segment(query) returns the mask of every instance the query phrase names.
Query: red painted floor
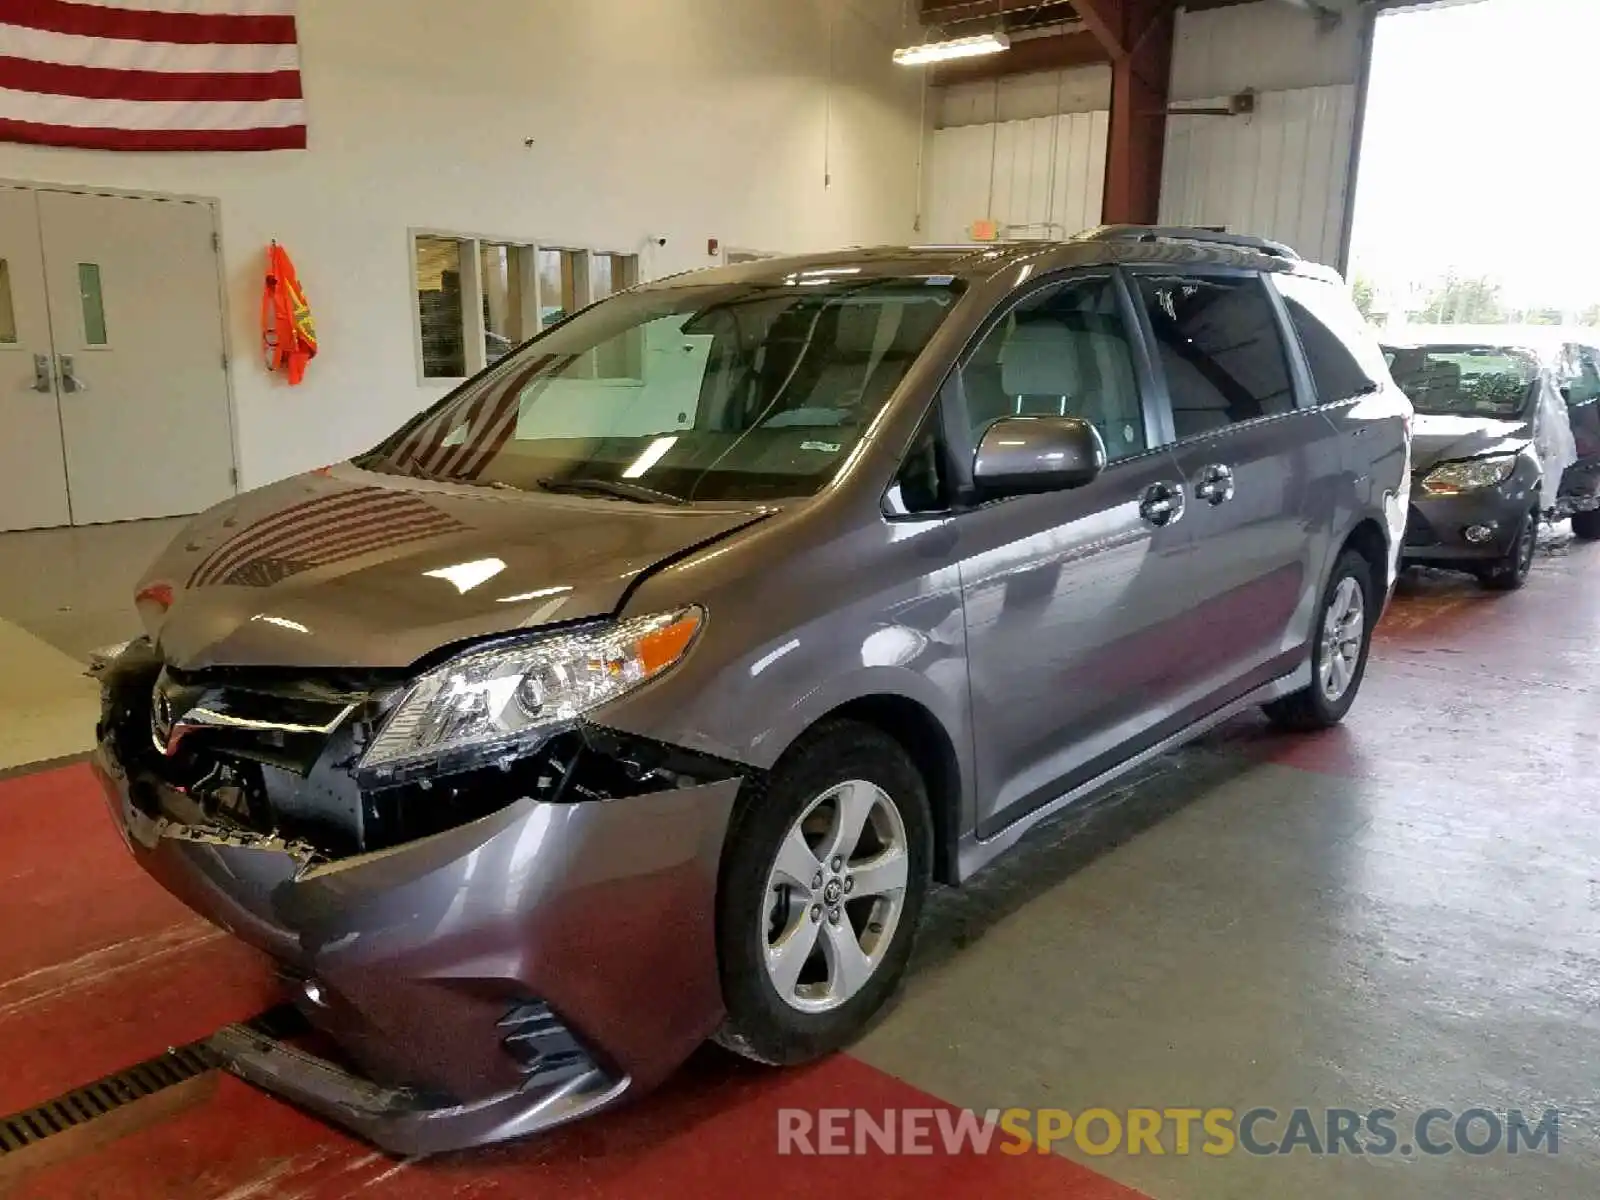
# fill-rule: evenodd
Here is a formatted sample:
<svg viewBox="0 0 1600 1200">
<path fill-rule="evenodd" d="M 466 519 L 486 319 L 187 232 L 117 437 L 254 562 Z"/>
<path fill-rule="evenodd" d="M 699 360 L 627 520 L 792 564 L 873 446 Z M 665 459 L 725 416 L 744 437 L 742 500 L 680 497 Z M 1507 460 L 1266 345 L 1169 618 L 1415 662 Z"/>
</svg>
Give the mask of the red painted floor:
<svg viewBox="0 0 1600 1200">
<path fill-rule="evenodd" d="M 941 1102 L 846 1055 L 795 1072 L 762 1069 L 708 1048 L 664 1088 L 615 1113 L 529 1143 L 415 1164 L 400 1163 L 227 1076 L 192 1107 L 74 1159 L 21 1177 L 10 1195 L 33 1197 L 229 1197 L 451 1196 L 530 1195 L 632 1196 L 692 1189 L 706 1197 L 815 1195 L 818 1187 L 884 1197 L 1038 1195 L 1080 1200 L 1137 1200 L 1138 1194 L 1055 1154 L 799 1157 L 777 1153 L 780 1108 L 949 1108 Z M 269 965 L 261 957 L 199 921 L 137 870 L 115 833 L 89 770 L 79 765 L 0 781 L 0 920 L 0 1063 L 0 1112 L 14 1112 L 256 1013 L 276 1002 Z"/>
</svg>

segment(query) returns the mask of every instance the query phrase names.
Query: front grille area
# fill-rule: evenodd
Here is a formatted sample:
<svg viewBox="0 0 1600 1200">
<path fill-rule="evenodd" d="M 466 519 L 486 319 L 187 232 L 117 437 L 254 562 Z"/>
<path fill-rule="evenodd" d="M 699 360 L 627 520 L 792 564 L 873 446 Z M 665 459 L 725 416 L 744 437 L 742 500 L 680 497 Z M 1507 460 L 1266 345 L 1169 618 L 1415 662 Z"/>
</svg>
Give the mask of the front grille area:
<svg viewBox="0 0 1600 1200">
<path fill-rule="evenodd" d="M 503 1031 L 502 1044 L 507 1053 L 518 1063 L 531 1086 L 551 1086 L 586 1073 L 596 1065 L 576 1038 L 543 1001 L 531 1001 L 515 1006 L 498 1024 Z"/>
</svg>

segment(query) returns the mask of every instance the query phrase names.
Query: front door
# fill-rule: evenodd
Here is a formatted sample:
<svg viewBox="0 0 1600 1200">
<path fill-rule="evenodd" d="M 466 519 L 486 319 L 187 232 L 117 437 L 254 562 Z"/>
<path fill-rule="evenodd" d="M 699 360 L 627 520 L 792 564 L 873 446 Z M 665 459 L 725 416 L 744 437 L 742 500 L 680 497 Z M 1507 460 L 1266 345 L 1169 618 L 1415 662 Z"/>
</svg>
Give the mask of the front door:
<svg viewBox="0 0 1600 1200">
<path fill-rule="evenodd" d="M 1343 459 L 1338 431 L 1317 409 L 1299 400 L 1276 302 L 1259 275 L 1247 272 L 1188 273 L 1136 272 L 1129 275 L 1149 330 L 1173 425 L 1173 450 L 1190 499 L 1187 526 L 1190 558 L 1185 572 L 1187 677 L 1179 681 L 1183 709 L 1195 720 L 1300 667 L 1329 551 L 1329 511 Z"/>
<path fill-rule="evenodd" d="M 35 193 L 19 188 L 0 186 L 0 531 L 67 525 L 70 519 L 61 428 L 53 366 L 53 354 Z"/>
<path fill-rule="evenodd" d="M 978 833 L 985 838 L 1135 753 L 1161 722 L 1173 658 L 1185 652 L 1170 636 L 1186 602 L 1181 576 L 1182 506 L 1176 464 L 1160 443 L 1160 422 L 1148 408 L 1118 282 L 1108 274 L 1048 284 L 1001 317 L 962 366 L 960 391 L 972 445 L 996 417 L 1063 413 L 1092 421 L 1107 445 L 1109 466 L 1097 480 L 1082 488 L 991 503 L 958 516 L 954 522 L 967 628 L 970 689 L 979 793 Z"/>
<path fill-rule="evenodd" d="M 60 421 L 73 523 L 84 524 L 188 514 L 206 509 L 234 492 L 234 467 L 214 226 L 211 210 L 202 203 L 43 190 L 37 193 L 59 395 Z"/>
</svg>

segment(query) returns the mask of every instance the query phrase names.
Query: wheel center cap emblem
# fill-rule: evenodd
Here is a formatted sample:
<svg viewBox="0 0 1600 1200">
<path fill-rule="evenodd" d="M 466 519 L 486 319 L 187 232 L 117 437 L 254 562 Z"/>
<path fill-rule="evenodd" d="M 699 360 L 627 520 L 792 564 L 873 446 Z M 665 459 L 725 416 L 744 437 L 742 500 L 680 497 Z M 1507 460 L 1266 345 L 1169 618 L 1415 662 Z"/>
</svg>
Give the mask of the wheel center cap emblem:
<svg viewBox="0 0 1600 1200">
<path fill-rule="evenodd" d="M 838 904 L 842 896 L 843 890 L 841 882 L 836 877 L 828 882 L 824 890 L 824 901 L 830 907 Z"/>
</svg>

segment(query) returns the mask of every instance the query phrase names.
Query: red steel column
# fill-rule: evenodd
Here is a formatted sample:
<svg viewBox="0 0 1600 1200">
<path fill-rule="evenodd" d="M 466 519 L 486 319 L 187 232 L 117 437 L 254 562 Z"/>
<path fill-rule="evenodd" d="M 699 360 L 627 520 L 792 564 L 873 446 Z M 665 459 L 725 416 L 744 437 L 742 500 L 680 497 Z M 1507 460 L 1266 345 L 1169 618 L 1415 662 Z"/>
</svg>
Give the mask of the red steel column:
<svg viewBox="0 0 1600 1200">
<path fill-rule="evenodd" d="M 1102 218 L 1107 223 L 1155 223 L 1158 218 L 1175 15 L 1173 0 L 1073 0 L 1078 15 L 1101 42 L 1112 61 L 1113 80 L 1110 127 Z"/>
</svg>

